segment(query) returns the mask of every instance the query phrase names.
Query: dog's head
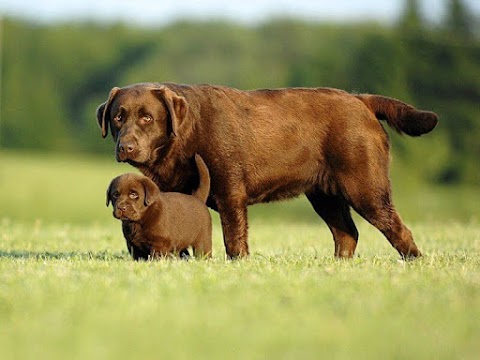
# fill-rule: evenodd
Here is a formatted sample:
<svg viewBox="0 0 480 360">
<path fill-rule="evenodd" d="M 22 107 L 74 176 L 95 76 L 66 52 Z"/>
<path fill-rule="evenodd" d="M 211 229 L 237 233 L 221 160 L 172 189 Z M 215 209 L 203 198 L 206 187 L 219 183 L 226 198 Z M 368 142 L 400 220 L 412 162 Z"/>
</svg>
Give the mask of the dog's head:
<svg viewBox="0 0 480 360">
<path fill-rule="evenodd" d="M 188 106 L 184 97 L 178 95 L 168 87 L 158 84 L 137 84 L 121 88 L 116 87 L 112 89 L 106 102 L 99 105 L 96 113 L 98 122 L 104 139 L 108 134 L 109 127 L 116 145 L 115 150 L 117 161 L 149 165 L 155 163 L 161 150 L 168 146 L 171 141 L 177 136 L 188 111 Z"/>
<path fill-rule="evenodd" d="M 142 220 L 147 209 L 153 204 L 160 201 L 160 191 L 153 181 L 146 177 L 138 174 L 129 173 L 118 176 L 111 181 L 106 193 L 106 206 L 108 207 L 111 201 L 113 208 L 113 216 L 123 221 L 129 221 L 138 222 Z"/>
</svg>

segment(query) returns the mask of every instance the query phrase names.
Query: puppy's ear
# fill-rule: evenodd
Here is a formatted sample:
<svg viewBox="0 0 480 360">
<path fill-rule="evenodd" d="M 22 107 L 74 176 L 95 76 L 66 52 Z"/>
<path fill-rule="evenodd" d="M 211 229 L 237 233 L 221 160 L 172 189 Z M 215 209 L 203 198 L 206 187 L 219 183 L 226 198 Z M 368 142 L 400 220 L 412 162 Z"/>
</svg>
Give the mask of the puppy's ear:
<svg viewBox="0 0 480 360">
<path fill-rule="evenodd" d="M 152 204 L 160 199 L 160 191 L 156 184 L 153 181 L 146 177 L 145 177 L 141 180 L 144 190 L 144 206 L 148 206 Z"/>
<path fill-rule="evenodd" d="M 152 88 L 152 92 L 160 99 L 164 102 L 168 110 L 170 117 L 171 123 L 170 123 L 172 134 L 177 137 L 179 127 L 182 123 L 186 117 L 188 110 L 188 104 L 184 97 L 178 96 L 175 92 L 164 86 L 157 88 Z"/>
<path fill-rule="evenodd" d="M 108 119 L 107 117 L 108 109 L 115 96 L 120 89 L 121 88 L 115 87 L 110 91 L 110 92 L 109 96 L 106 102 L 103 103 L 98 106 L 96 112 L 97 120 L 100 127 L 102 131 L 102 137 L 105 138 L 108 134 Z"/>
<path fill-rule="evenodd" d="M 113 180 L 109 185 L 106 192 L 106 207 L 108 207 L 111 201 L 111 193 L 110 195 L 111 191 L 113 182 Z"/>
</svg>

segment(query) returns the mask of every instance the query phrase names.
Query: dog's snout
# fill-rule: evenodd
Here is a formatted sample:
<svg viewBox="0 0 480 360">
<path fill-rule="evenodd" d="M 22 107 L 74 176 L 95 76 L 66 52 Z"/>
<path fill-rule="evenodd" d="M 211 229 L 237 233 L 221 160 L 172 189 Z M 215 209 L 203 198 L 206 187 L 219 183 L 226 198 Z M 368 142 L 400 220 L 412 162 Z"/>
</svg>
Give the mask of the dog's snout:
<svg viewBox="0 0 480 360">
<path fill-rule="evenodd" d="M 119 149 L 120 153 L 132 153 L 135 149 L 135 148 L 134 144 L 130 142 L 125 142 L 127 143 L 120 143 L 119 145 Z"/>
<path fill-rule="evenodd" d="M 136 149 L 136 145 L 134 141 L 132 140 L 120 140 L 118 144 L 117 151 L 117 160 L 122 161 L 126 161 L 127 159 L 131 159 L 135 157 Z"/>
<path fill-rule="evenodd" d="M 118 204 L 117 207 L 117 209 L 121 211 L 125 211 L 127 207 L 126 204 Z"/>
</svg>

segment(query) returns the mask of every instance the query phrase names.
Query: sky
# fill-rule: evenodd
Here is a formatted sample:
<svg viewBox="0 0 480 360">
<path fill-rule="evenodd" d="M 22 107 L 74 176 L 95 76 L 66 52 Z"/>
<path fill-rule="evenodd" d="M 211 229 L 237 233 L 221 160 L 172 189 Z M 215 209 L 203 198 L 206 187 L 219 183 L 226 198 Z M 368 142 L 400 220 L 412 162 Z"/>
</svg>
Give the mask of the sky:
<svg viewBox="0 0 480 360">
<path fill-rule="evenodd" d="M 406 0 L 204 0 L 200 1 L 186 0 L 83 0 L 72 1 L 58 0 L 0 0 L 0 14 L 33 19 L 40 22 L 72 21 L 123 22 L 139 26 L 161 26 L 180 19 L 195 19 L 199 20 L 220 19 L 232 20 L 245 24 L 254 24 L 272 17 L 286 16 L 297 17 L 314 21 L 321 21 L 340 22 L 373 20 L 384 23 L 394 22 L 401 13 Z M 430 21 L 439 21 L 443 14 L 443 9 L 447 0 L 421 0 L 423 15 Z M 464 0 L 475 15 L 480 13 L 480 0 Z"/>
</svg>

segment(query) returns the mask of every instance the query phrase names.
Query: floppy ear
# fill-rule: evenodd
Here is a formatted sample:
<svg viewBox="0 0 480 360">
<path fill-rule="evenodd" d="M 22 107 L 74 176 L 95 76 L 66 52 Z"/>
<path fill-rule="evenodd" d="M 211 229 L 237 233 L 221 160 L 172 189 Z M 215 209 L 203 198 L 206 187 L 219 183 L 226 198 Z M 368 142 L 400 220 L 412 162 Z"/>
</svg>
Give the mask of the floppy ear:
<svg viewBox="0 0 480 360">
<path fill-rule="evenodd" d="M 101 104 L 97 107 L 96 114 L 98 123 L 102 131 L 102 137 L 105 138 L 108 134 L 108 127 L 106 115 L 107 115 L 108 108 L 110 105 L 115 96 L 120 89 L 121 88 L 115 87 L 110 91 L 110 92 L 109 96 L 106 102 Z"/>
<path fill-rule="evenodd" d="M 160 191 L 156 184 L 151 180 L 148 178 L 144 177 L 141 181 L 144 189 L 144 206 L 148 206 L 159 200 L 160 196 Z"/>
<path fill-rule="evenodd" d="M 157 88 L 152 88 L 152 91 L 156 96 L 164 101 L 166 105 L 170 115 L 172 132 L 174 136 L 177 136 L 179 126 L 181 125 L 187 114 L 188 108 L 188 104 L 184 97 L 178 96 L 175 92 L 164 86 Z"/>
<path fill-rule="evenodd" d="M 110 194 L 113 182 L 113 179 L 112 181 L 109 185 L 106 192 L 106 205 L 108 208 L 110 201 L 111 203 L 111 196 Z"/>
</svg>

